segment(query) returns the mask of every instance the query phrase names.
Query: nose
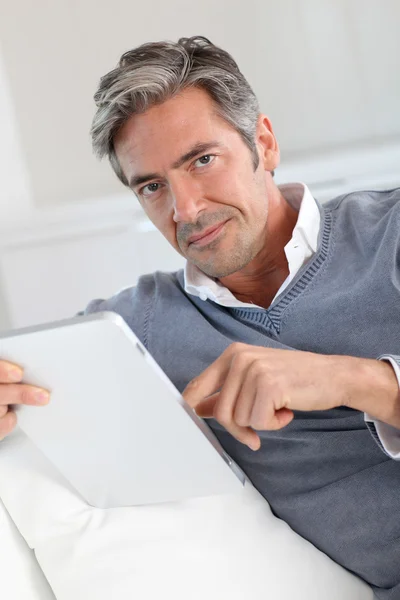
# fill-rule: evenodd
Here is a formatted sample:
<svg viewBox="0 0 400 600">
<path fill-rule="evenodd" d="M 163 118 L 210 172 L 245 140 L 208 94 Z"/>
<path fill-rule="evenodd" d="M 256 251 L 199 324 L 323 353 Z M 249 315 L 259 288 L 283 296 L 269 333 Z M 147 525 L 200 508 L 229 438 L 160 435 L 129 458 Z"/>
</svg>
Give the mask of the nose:
<svg viewBox="0 0 400 600">
<path fill-rule="evenodd" d="M 181 177 L 170 183 L 170 192 L 172 201 L 173 213 L 173 219 L 176 223 L 181 222 L 192 223 L 196 221 L 199 213 L 205 206 L 205 203 L 200 189 L 196 182 L 191 181 L 189 177 Z"/>
</svg>

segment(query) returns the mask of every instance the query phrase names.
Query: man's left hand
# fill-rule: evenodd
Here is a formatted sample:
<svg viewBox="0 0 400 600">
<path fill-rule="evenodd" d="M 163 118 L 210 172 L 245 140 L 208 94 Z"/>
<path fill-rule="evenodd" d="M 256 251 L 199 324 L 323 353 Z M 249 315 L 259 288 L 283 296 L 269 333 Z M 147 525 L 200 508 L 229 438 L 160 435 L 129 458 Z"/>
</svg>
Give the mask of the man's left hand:
<svg viewBox="0 0 400 600">
<path fill-rule="evenodd" d="M 339 406 L 347 406 L 368 412 L 380 401 L 386 402 L 385 409 L 389 415 L 389 401 L 395 402 L 398 394 L 398 385 L 392 367 L 386 363 L 374 360 L 345 356 L 315 354 L 310 352 L 272 349 L 239 343 L 234 343 L 227 348 L 218 359 L 201 374 L 190 382 L 182 394 L 184 398 L 201 418 L 214 418 L 237 439 L 254 450 L 259 449 L 261 442 L 256 430 L 278 430 L 289 424 L 294 417 L 293 410 L 305 411 L 326 410 Z M 387 393 L 387 398 L 382 398 L 382 393 Z"/>
</svg>

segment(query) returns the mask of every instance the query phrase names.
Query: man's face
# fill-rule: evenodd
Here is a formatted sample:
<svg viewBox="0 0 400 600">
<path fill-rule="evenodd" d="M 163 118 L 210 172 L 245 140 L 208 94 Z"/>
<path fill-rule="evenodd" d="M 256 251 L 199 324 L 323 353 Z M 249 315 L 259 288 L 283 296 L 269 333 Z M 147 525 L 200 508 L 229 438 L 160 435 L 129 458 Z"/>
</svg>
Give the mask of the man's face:
<svg viewBox="0 0 400 600">
<path fill-rule="evenodd" d="M 265 158 L 261 140 L 257 144 L 260 160 L 258 168 L 254 171 L 253 156 L 237 131 L 216 114 L 215 105 L 207 93 L 197 88 L 188 88 L 178 95 L 140 115 L 134 115 L 123 126 L 114 140 L 115 151 L 123 172 L 149 218 L 177 251 L 211 277 L 222 278 L 244 268 L 258 253 L 265 243 L 268 206 Z"/>
</svg>

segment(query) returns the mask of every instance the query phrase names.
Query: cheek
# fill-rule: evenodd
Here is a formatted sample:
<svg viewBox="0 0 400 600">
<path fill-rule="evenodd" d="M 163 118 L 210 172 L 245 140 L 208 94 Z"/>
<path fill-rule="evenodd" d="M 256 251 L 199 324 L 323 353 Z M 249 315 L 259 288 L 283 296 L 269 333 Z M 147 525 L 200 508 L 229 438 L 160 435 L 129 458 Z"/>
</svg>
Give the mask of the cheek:
<svg viewBox="0 0 400 600">
<path fill-rule="evenodd" d="M 231 206 L 236 208 L 240 207 L 245 187 L 237 176 L 232 177 L 232 172 L 225 171 L 227 172 L 220 172 L 214 176 L 207 177 L 207 181 L 203 180 L 203 197 L 210 202 L 211 211 L 216 208 L 216 205 L 224 206 Z"/>
<path fill-rule="evenodd" d="M 257 183 L 255 179 L 253 170 L 248 164 L 240 165 L 228 166 L 218 172 L 215 177 L 211 177 L 207 182 L 207 193 L 212 198 L 216 198 L 225 204 L 230 204 L 238 208 L 246 209 L 249 204 L 249 198 L 253 197 L 257 188 Z"/>
</svg>

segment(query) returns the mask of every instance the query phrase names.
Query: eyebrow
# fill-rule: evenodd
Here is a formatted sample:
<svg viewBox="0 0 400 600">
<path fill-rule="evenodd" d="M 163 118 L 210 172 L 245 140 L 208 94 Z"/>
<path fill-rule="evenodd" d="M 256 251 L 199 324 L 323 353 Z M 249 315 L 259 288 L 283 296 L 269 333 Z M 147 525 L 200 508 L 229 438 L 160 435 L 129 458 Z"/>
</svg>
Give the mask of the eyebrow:
<svg viewBox="0 0 400 600">
<path fill-rule="evenodd" d="M 172 168 L 176 169 L 180 168 L 183 164 L 192 159 L 198 155 L 208 152 L 213 148 L 218 147 L 222 147 L 220 143 L 216 141 L 209 142 L 201 142 L 196 144 L 187 152 L 179 158 L 172 164 Z M 154 179 L 162 179 L 161 175 L 154 173 L 147 173 L 149 174 L 136 175 L 131 178 L 129 182 L 129 187 L 133 188 L 147 181 Z"/>
</svg>

